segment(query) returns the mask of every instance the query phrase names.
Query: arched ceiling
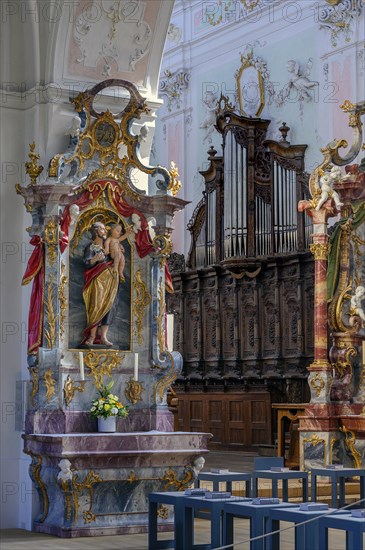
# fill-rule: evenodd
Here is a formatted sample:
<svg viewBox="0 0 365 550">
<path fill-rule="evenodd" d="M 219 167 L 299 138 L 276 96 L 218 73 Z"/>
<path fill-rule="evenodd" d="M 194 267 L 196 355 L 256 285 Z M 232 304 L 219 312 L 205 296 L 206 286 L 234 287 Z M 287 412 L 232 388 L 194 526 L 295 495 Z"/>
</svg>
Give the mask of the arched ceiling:
<svg viewBox="0 0 365 550">
<path fill-rule="evenodd" d="M 18 89 L 24 91 L 54 83 L 61 88 L 78 91 L 110 78 L 129 80 L 137 85 L 145 96 L 152 100 L 157 97 L 158 81 L 162 55 L 174 0 L 27 0 L 18 3 L 2 0 L 1 37 L 2 60 L 1 81 L 14 91 Z"/>
<path fill-rule="evenodd" d="M 47 61 L 49 81 L 60 82 L 72 81 L 76 86 L 79 81 L 93 83 L 112 78 L 122 79 L 131 81 L 146 91 L 150 98 L 156 97 L 161 59 L 174 0 L 80 0 L 71 5 L 63 0 L 63 8 L 57 36 L 53 37 L 54 43 Z"/>
</svg>

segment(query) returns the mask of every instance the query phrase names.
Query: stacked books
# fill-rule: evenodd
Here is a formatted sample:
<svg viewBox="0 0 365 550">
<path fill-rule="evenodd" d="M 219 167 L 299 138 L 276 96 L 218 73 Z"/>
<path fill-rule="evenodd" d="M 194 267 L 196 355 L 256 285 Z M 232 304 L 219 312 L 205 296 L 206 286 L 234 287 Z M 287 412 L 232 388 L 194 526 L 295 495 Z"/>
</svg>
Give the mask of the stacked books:
<svg viewBox="0 0 365 550">
<path fill-rule="evenodd" d="M 263 505 L 278 504 L 280 503 L 280 499 L 279 498 L 267 497 L 259 497 L 252 499 L 252 504 L 257 505 Z"/>
<path fill-rule="evenodd" d="M 351 513 L 352 517 L 361 518 L 365 518 L 365 509 L 355 509 L 357 510 L 352 510 Z"/>
<path fill-rule="evenodd" d="M 270 471 L 277 472 L 285 472 L 290 471 L 290 468 L 288 467 L 272 466 L 270 469 Z"/>
<path fill-rule="evenodd" d="M 222 491 L 223 492 L 216 491 L 212 491 L 214 492 L 207 492 L 205 496 L 206 499 L 226 499 L 231 498 L 231 493 Z"/>
<path fill-rule="evenodd" d="M 329 464 L 325 467 L 328 469 L 343 469 L 343 464 Z"/>
<path fill-rule="evenodd" d="M 222 474 L 229 473 L 229 469 L 223 469 L 215 468 L 211 468 L 210 471 L 211 473 Z"/>
<path fill-rule="evenodd" d="M 302 511 L 315 511 L 328 510 L 328 504 L 324 503 L 308 502 L 303 502 L 305 503 L 300 503 L 299 508 Z"/>
</svg>

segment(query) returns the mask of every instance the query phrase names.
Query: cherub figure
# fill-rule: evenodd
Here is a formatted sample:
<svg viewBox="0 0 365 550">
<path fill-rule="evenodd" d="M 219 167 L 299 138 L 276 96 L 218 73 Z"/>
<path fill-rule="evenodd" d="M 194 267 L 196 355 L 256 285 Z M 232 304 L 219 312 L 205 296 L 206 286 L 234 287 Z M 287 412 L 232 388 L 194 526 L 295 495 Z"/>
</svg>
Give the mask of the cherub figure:
<svg viewBox="0 0 365 550">
<path fill-rule="evenodd" d="M 72 480 L 73 474 L 71 468 L 71 462 L 67 459 L 61 459 L 59 463 L 58 464 L 59 469 L 60 467 L 60 472 L 58 473 L 57 480 L 62 481 L 68 480 Z"/>
<path fill-rule="evenodd" d="M 310 81 L 309 78 L 310 74 L 313 64 L 313 59 L 309 58 L 306 65 L 306 69 L 302 72 L 300 69 L 299 63 L 293 60 L 289 60 L 287 63 L 287 69 L 290 74 L 288 85 L 289 89 L 288 92 L 288 96 L 291 88 L 295 88 L 298 92 L 300 101 L 311 101 L 312 99 L 311 95 L 309 94 L 308 90 L 318 85 L 318 81 Z"/>
<path fill-rule="evenodd" d="M 315 211 L 319 211 L 323 205 L 329 198 L 333 198 L 337 209 L 340 210 L 340 207 L 343 205 L 337 192 L 333 188 L 333 183 L 341 177 L 341 169 L 337 166 L 333 166 L 331 171 L 328 175 L 324 175 L 320 178 L 321 190 L 321 196 L 318 204 Z"/>
<path fill-rule="evenodd" d="M 122 226 L 119 224 L 113 224 L 110 228 L 110 236 L 105 240 L 104 245 L 104 253 L 111 256 L 114 261 L 113 265 L 113 269 L 115 273 L 119 273 L 119 278 L 120 282 L 125 282 L 124 270 L 125 264 L 124 248 L 121 242 L 126 239 L 132 230 L 132 228 L 128 226 L 126 233 L 122 234 Z"/>
<path fill-rule="evenodd" d="M 205 461 L 204 457 L 200 456 L 199 456 L 195 458 L 194 459 L 192 463 L 192 469 L 196 478 L 198 477 L 200 472 L 203 468 L 205 463 Z"/>
<path fill-rule="evenodd" d="M 350 311 L 353 315 L 357 315 L 363 320 L 361 321 L 365 321 L 365 312 L 362 307 L 362 302 L 365 298 L 365 287 L 361 285 L 358 285 L 355 290 L 355 294 L 352 296 L 350 304 Z"/>
</svg>

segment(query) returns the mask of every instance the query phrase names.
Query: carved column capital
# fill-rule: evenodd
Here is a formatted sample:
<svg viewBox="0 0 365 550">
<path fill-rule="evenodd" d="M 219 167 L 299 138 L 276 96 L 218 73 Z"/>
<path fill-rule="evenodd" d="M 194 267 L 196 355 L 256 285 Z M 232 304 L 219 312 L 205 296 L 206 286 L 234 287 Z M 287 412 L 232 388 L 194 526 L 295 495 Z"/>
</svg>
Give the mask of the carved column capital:
<svg viewBox="0 0 365 550">
<path fill-rule="evenodd" d="M 316 260 L 326 260 L 328 256 L 331 249 L 331 245 L 328 243 L 314 243 L 310 245 L 310 250 L 314 256 L 315 261 Z"/>
</svg>

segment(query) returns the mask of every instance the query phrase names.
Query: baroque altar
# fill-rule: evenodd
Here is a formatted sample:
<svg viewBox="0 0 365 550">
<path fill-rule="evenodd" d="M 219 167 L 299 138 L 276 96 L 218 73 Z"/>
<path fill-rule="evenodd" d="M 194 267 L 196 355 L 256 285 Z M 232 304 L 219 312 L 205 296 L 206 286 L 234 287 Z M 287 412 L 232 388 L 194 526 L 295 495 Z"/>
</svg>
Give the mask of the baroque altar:
<svg viewBox="0 0 365 550">
<path fill-rule="evenodd" d="M 311 174 L 309 184 L 312 200 L 299 202 L 298 209 L 308 214 L 314 223 L 311 248 L 315 261 L 314 336 L 314 360 L 308 369 L 311 400 L 299 418 L 301 468 L 322 467 L 328 464 L 342 464 L 347 467 L 364 468 L 365 464 L 365 158 L 358 164 L 350 164 L 364 148 L 361 117 L 365 114 L 364 101 L 354 105 L 346 100 L 341 109 L 349 115 L 349 125 L 353 130 L 353 142 L 345 155 L 340 155 L 340 149 L 349 146 L 345 140 L 334 140 L 321 150 L 324 158 Z M 329 218 L 337 218 L 335 223 L 329 230 L 328 223 Z M 345 166 L 345 173 L 340 169 Z"/>
<path fill-rule="evenodd" d="M 26 210 L 32 215 L 32 224 L 28 229 L 34 249 L 24 275 L 23 284 L 33 283 L 29 311 L 28 366 L 30 377 L 29 405 L 24 435 L 24 452 L 31 457 L 30 474 L 40 498 L 40 512 L 34 523 L 34 530 L 66 537 L 143 532 L 147 530 L 148 495 L 151 491 L 182 490 L 191 485 L 198 474 L 197 459 L 206 452 L 210 434 L 173 432 L 173 416 L 167 406 L 167 392 L 183 367 L 181 354 L 167 350 L 165 291 L 173 289 L 166 259 L 172 251 L 172 222 L 175 213 L 185 207 L 186 201 L 175 197 L 180 186 L 177 169 L 146 165 L 141 161 L 140 148 L 146 134 L 146 126 L 141 123 L 149 114 L 147 103 L 131 83 L 120 80 L 107 80 L 72 99 L 76 112 L 71 123 L 68 149 L 50 159 L 47 176 L 41 183 L 37 181 L 43 170 L 33 143 L 25 169 L 32 182 L 26 187 L 17 186 L 16 190 L 24 198 Z M 97 434 L 96 420 L 90 416 L 90 407 L 98 392 L 113 380 L 113 391 L 129 409 L 127 418 L 117 418 L 117 433 Z M 109 90 L 119 89 L 120 109 L 115 115 L 107 109 L 99 113 L 100 97 L 107 102 Z M 170 519 L 166 509 L 160 509 L 161 529 L 170 528 Z M 139 183 L 143 178 L 156 188 L 154 195 L 141 191 Z"/>
</svg>

